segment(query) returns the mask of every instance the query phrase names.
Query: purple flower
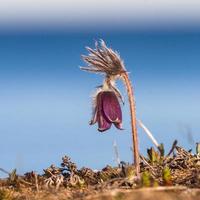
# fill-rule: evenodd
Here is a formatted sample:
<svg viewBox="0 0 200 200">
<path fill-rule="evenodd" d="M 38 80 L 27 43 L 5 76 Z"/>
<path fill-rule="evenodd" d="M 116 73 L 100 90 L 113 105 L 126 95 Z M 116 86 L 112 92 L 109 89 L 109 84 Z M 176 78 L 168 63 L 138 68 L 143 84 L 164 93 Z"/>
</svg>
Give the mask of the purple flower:
<svg viewBox="0 0 200 200">
<path fill-rule="evenodd" d="M 98 130 L 101 132 L 108 130 L 111 127 L 112 123 L 119 129 L 122 129 L 122 114 L 120 104 L 116 95 L 115 92 L 111 91 L 100 91 L 97 95 L 95 101 L 96 99 L 95 106 L 93 116 L 90 125 L 92 125 L 98 122 Z"/>
</svg>

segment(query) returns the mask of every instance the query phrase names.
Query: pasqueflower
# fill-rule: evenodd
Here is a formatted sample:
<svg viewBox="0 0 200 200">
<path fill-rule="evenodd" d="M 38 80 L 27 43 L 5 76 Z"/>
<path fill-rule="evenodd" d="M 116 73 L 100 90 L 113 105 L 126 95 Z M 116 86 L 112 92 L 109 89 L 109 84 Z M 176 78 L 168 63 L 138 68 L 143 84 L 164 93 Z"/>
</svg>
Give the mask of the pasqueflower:
<svg viewBox="0 0 200 200">
<path fill-rule="evenodd" d="M 94 106 L 93 119 L 91 120 L 91 124 L 98 122 L 98 131 L 104 131 L 108 130 L 113 123 L 117 128 L 121 129 L 122 125 L 122 115 L 119 101 L 122 98 L 118 89 L 113 85 L 117 79 L 121 79 L 124 83 L 127 91 L 130 109 L 131 122 L 134 160 L 136 169 L 136 174 L 139 179 L 140 175 L 140 162 L 138 144 L 138 140 L 136 122 L 136 117 L 135 104 L 133 90 L 132 85 L 127 72 L 123 63 L 118 53 L 107 47 L 103 40 L 101 42 L 101 46 L 99 47 L 97 42 L 95 43 L 96 49 L 92 49 L 88 47 L 89 55 L 82 56 L 83 60 L 87 63 L 87 67 L 81 67 L 81 69 L 90 72 L 103 74 L 105 75 L 104 84 L 100 88 L 95 97 Z"/>
<path fill-rule="evenodd" d="M 112 123 L 114 124 L 116 128 L 121 129 L 122 129 L 122 114 L 120 104 L 118 98 L 115 93 L 114 91 L 105 91 L 101 90 L 103 91 L 98 92 L 95 98 L 94 106 L 93 117 L 90 123 L 91 125 L 96 123 L 97 121 L 98 125 L 98 130 L 102 132 L 107 130 L 111 127 Z"/>
</svg>

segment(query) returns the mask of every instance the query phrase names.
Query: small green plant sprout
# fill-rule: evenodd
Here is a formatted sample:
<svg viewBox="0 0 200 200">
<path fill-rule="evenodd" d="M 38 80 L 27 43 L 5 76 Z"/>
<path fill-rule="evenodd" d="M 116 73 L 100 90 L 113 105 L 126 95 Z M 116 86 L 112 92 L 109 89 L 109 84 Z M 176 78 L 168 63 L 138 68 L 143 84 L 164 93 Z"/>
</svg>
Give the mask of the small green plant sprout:
<svg viewBox="0 0 200 200">
<path fill-rule="evenodd" d="M 161 145 L 159 145 L 160 149 L 161 150 L 157 151 L 152 147 L 149 149 L 147 149 L 147 153 L 149 160 L 151 163 L 152 164 L 158 164 L 156 163 L 160 164 L 159 163 L 161 164 L 163 162 L 164 156 L 164 147 L 161 143 Z"/>
<path fill-rule="evenodd" d="M 151 177 L 149 172 L 148 171 L 144 171 L 142 174 L 142 178 L 141 179 L 143 188 L 144 187 L 150 187 L 151 185 Z"/>
<path fill-rule="evenodd" d="M 172 181 L 170 168 L 167 166 L 163 169 L 163 178 L 164 184 L 169 186 L 172 185 Z"/>
<path fill-rule="evenodd" d="M 147 154 L 149 159 L 152 164 L 156 162 L 157 164 L 159 162 L 160 158 L 159 153 L 156 151 L 155 150 L 152 146 L 150 149 L 147 149 Z"/>
<path fill-rule="evenodd" d="M 108 130 L 113 123 L 117 129 L 122 129 L 122 113 L 120 103 L 123 99 L 118 89 L 116 88 L 115 83 L 117 79 L 122 80 L 125 85 L 127 91 L 129 103 L 131 119 L 132 136 L 133 144 L 133 152 L 134 162 L 136 169 L 136 175 L 139 179 L 140 173 L 140 166 L 138 144 L 138 139 L 136 123 L 136 115 L 134 95 L 132 85 L 128 75 L 128 73 L 118 53 L 107 47 L 104 41 L 102 39 L 99 46 L 97 41 L 95 44 L 95 49 L 87 47 L 85 48 L 89 51 L 89 55 L 85 56 L 85 55 L 82 56 L 83 60 L 89 65 L 86 67 L 81 67 L 82 70 L 94 73 L 99 73 L 105 75 L 105 77 L 102 85 L 98 87 L 95 96 L 94 94 L 93 116 L 90 125 L 98 123 L 98 130 L 102 132 Z"/>
</svg>

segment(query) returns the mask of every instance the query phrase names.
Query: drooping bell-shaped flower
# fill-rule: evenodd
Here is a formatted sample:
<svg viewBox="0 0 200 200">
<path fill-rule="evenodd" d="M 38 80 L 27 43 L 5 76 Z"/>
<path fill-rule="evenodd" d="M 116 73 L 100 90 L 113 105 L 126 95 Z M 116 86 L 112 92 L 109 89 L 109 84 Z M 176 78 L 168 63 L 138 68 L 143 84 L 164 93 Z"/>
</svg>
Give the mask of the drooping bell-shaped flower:
<svg viewBox="0 0 200 200">
<path fill-rule="evenodd" d="M 122 125 L 122 115 L 120 105 L 118 99 L 123 100 L 117 88 L 115 88 L 113 83 L 111 82 L 120 79 L 124 82 L 127 91 L 130 108 L 131 118 L 131 122 L 133 145 L 133 149 L 134 161 L 136 169 L 136 175 L 139 180 L 140 176 L 140 161 L 138 143 L 138 139 L 136 121 L 136 116 L 134 95 L 132 85 L 125 67 L 123 62 L 120 57 L 118 53 L 114 51 L 110 48 L 108 48 L 103 40 L 101 40 L 99 48 L 97 41 L 95 45 L 97 49 L 93 49 L 86 47 L 90 54 L 82 56 L 83 60 L 87 63 L 87 67 L 81 67 L 82 70 L 94 73 L 99 73 L 105 75 L 105 81 L 108 89 L 103 88 L 99 91 L 95 97 L 94 111 L 93 115 L 93 119 L 91 120 L 91 124 L 98 122 L 99 131 L 104 131 L 109 129 L 113 123 L 117 128 L 121 129 Z"/>
<path fill-rule="evenodd" d="M 108 130 L 111 126 L 113 123 L 118 129 L 122 129 L 122 113 L 119 101 L 114 91 L 109 91 L 111 90 L 106 91 L 102 90 L 96 95 L 95 99 L 95 103 L 94 108 L 93 117 L 90 124 L 92 125 L 93 124 L 98 123 L 98 130 L 101 132 Z"/>
</svg>

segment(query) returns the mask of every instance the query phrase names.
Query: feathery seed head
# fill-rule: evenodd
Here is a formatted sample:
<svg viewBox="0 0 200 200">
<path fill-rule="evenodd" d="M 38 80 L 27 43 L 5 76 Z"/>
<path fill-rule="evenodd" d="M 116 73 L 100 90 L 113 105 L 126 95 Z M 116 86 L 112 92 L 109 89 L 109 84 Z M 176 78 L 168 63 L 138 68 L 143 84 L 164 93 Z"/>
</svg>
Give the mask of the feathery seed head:
<svg viewBox="0 0 200 200">
<path fill-rule="evenodd" d="M 120 57 L 118 53 L 114 51 L 110 48 L 108 48 L 103 40 L 101 40 L 100 43 L 100 47 L 98 46 L 98 42 L 95 42 L 95 45 L 96 49 L 92 49 L 88 47 L 85 48 L 89 51 L 89 55 L 85 56 L 85 55 L 82 56 L 83 60 L 89 65 L 86 67 L 81 67 L 82 70 L 95 73 L 102 73 L 106 75 L 106 77 L 110 78 L 114 78 L 116 76 L 120 75 L 125 72 L 126 72 L 123 62 Z"/>
</svg>

